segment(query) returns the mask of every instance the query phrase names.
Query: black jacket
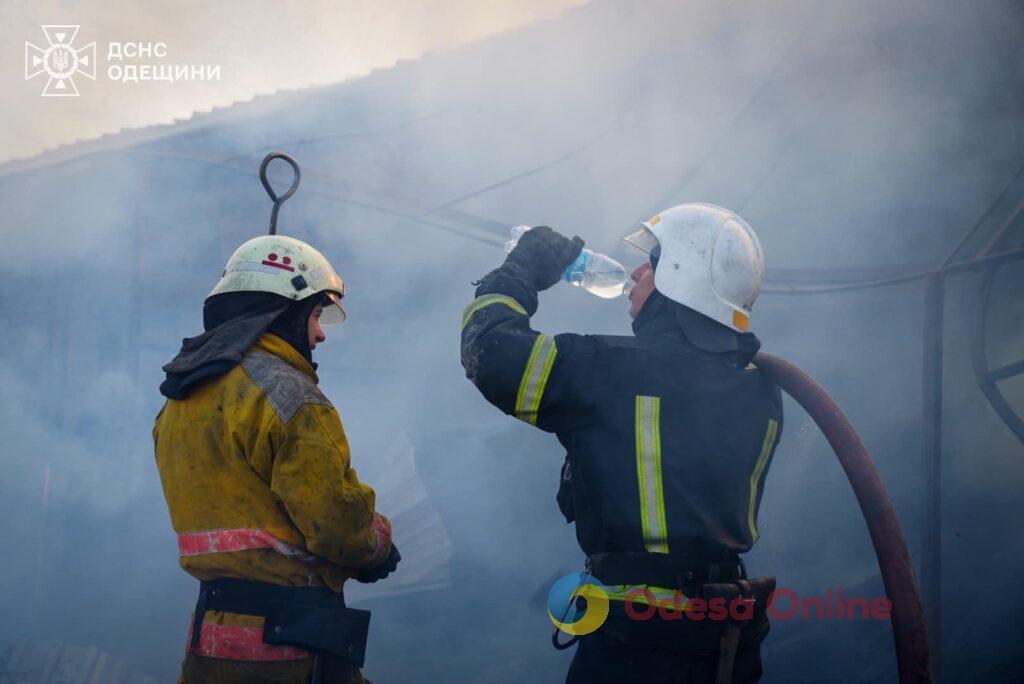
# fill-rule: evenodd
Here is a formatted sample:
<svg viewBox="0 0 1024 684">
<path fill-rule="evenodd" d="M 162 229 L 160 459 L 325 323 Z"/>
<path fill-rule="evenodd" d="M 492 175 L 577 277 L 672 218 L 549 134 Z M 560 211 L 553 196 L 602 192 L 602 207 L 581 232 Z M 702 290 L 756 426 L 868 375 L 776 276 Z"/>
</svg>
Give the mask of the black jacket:
<svg viewBox="0 0 1024 684">
<path fill-rule="evenodd" d="M 537 309 L 537 292 L 513 270 L 502 267 L 485 276 L 477 290 L 477 297 L 463 313 L 462 360 L 467 376 L 489 401 L 505 412 L 555 434 L 567 451 L 558 503 L 568 521 L 575 521 L 578 541 L 587 555 L 621 551 L 667 553 L 680 558 L 715 558 L 748 551 L 757 539 L 756 519 L 766 473 L 781 435 L 782 409 L 780 390 L 748 363 L 760 346 L 753 334 L 737 334 L 730 351 L 718 345 L 696 346 L 702 336 L 685 334 L 686 322 L 677 305 L 655 292 L 634 324 L 635 337 L 562 334 L 553 337 L 530 329 L 529 318 Z M 691 318 L 702 316 L 686 308 Z M 704 317 L 706 325 L 720 325 Z"/>
</svg>

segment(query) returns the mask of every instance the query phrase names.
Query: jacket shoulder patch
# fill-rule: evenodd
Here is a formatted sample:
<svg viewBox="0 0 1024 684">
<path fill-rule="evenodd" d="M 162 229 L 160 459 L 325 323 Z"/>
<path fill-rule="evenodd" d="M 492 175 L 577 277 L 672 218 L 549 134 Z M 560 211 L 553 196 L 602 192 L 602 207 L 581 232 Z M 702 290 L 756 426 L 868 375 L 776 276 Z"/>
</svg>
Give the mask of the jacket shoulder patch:
<svg viewBox="0 0 1024 684">
<path fill-rule="evenodd" d="M 281 421 L 287 423 L 301 407 L 307 404 L 321 404 L 333 407 L 333 405 L 308 376 L 273 354 L 259 350 L 253 350 L 246 353 L 241 362 L 243 369 L 252 381 L 262 390 Z"/>
</svg>

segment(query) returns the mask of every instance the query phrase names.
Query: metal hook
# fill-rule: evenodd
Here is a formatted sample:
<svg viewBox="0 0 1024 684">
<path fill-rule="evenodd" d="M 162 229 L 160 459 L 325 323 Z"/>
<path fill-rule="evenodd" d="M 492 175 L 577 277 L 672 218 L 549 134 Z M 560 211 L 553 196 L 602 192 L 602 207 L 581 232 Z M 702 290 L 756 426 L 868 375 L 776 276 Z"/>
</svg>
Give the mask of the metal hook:
<svg viewBox="0 0 1024 684">
<path fill-rule="evenodd" d="M 259 174 L 262 185 L 272 200 L 273 204 L 269 228 L 269 235 L 276 235 L 278 213 L 281 205 L 294 194 L 299 184 L 301 177 L 300 167 L 295 159 L 289 155 L 282 152 L 274 152 L 266 156 L 261 163 Z M 271 185 L 266 174 L 269 163 L 275 159 L 282 159 L 290 165 L 294 172 L 294 177 L 291 185 L 283 195 L 278 196 Z"/>
</svg>

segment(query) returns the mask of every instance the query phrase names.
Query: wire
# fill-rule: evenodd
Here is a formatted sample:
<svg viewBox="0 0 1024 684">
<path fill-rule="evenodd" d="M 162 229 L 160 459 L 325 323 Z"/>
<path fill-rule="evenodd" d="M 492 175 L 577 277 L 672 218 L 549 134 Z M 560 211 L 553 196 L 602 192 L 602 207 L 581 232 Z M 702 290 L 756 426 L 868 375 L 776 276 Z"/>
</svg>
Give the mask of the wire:
<svg viewBox="0 0 1024 684">
<path fill-rule="evenodd" d="M 1017 206 L 1009 217 L 999 228 L 982 249 L 980 253 L 981 256 L 988 256 L 1006 233 L 1013 225 L 1024 208 L 1024 199 Z"/>
<path fill-rule="evenodd" d="M 582 144 L 557 157 L 542 164 L 478 189 L 465 193 L 431 209 L 423 214 L 427 215 L 448 208 L 455 204 L 490 191 L 499 188 L 548 169 L 570 159 L 587 150 L 603 138 L 613 129 L 621 123 L 628 111 L 627 110 L 618 115 L 611 123 L 595 136 Z"/>
<path fill-rule="evenodd" d="M 772 294 L 810 294 L 860 290 L 909 282 L 920 279 L 932 273 L 954 274 L 989 265 L 999 265 L 1024 258 L 1024 247 L 991 253 L 987 253 L 972 259 L 954 264 L 943 268 L 925 269 L 916 272 L 893 277 L 859 281 L 839 284 L 809 284 L 805 286 L 797 285 L 768 285 L 762 289 L 761 293 Z"/>
<path fill-rule="evenodd" d="M 329 198 L 340 202 L 378 211 L 384 213 L 401 217 L 430 226 L 437 229 L 485 244 L 496 246 L 501 246 L 504 242 L 496 238 L 479 236 L 461 229 L 435 222 L 421 216 L 400 210 L 341 196 L 313 187 L 307 193 Z M 249 175 L 250 171 L 222 161 L 172 153 L 135 150 L 123 150 L 140 156 L 149 156 L 179 160 L 221 167 L 237 173 Z"/>
<path fill-rule="evenodd" d="M 683 190 L 703 169 L 710 160 L 716 157 L 719 149 L 724 142 L 731 138 L 732 132 L 752 112 L 764 93 L 768 92 L 770 84 L 774 81 L 790 58 L 796 51 L 798 44 L 806 48 L 806 43 L 801 41 L 811 21 L 808 15 L 799 29 L 795 31 L 793 37 L 761 84 L 754 91 L 750 97 L 725 126 L 707 149 L 703 156 L 683 175 L 682 179 L 663 196 L 656 206 L 661 207 L 679 203 L 677 199 Z M 820 38 L 821 32 L 814 32 L 814 36 Z"/>
<path fill-rule="evenodd" d="M 970 239 L 987 219 L 995 208 L 1004 198 L 1010 189 L 1021 176 L 1024 175 L 1024 165 L 1022 165 L 1014 175 L 1006 184 L 998 195 L 976 221 L 964 236 L 960 240 L 954 248 L 945 258 L 941 263 L 942 268 L 946 266 L 951 262 L 953 258 Z"/>
<path fill-rule="evenodd" d="M 887 278 L 861 281 L 839 284 L 809 284 L 804 286 L 798 285 L 776 285 L 768 284 L 761 290 L 761 294 L 787 294 L 791 295 L 810 294 L 859 290 L 898 284 L 921 279 L 929 272 L 925 270 L 919 272 Z"/>
<path fill-rule="evenodd" d="M 273 150 L 319 142 L 352 138 L 415 124 L 441 115 L 451 111 L 454 107 L 447 107 L 440 110 L 427 114 L 379 126 L 365 128 L 347 132 L 316 137 L 300 139 L 265 145 L 233 156 L 224 160 L 225 163 L 246 158 L 254 154 L 258 154 L 268 150 Z"/>
</svg>

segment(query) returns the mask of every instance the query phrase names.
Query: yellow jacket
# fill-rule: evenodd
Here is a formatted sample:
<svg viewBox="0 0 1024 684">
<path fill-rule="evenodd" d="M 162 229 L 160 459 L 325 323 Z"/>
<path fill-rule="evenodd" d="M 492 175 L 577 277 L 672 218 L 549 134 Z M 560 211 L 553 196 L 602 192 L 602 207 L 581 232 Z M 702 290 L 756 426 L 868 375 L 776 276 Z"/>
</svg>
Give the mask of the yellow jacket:
<svg viewBox="0 0 1024 684">
<path fill-rule="evenodd" d="M 178 534 L 180 566 L 198 579 L 235 578 L 258 580 L 288 586 L 326 586 L 339 593 L 345 580 L 362 568 L 379 564 L 390 551 L 390 522 L 375 513 L 375 491 L 360 482 L 350 463 L 349 448 L 337 410 L 317 387 L 318 378 L 313 368 L 290 344 L 267 332 L 246 353 L 241 363 L 225 375 L 198 386 L 185 400 L 168 400 L 157 418 L 153 431 L 156 460 L 173 527 Z M 206 647 L 210 624 L 230 627 L 261 628 L 263 619 L 211 612 L 206 615 L 200 654 L 246 658 L 242 647 L 236 655 L 210 652 Z M 266 652 L 253 653 L 251 659 L 269 659 Z M 234 633 L 235 641 L 252 640 L 255 630 L 244 639 Z M 275 655 L 288 658 L 287 646 L 285 650 Z"/>
</svg>

